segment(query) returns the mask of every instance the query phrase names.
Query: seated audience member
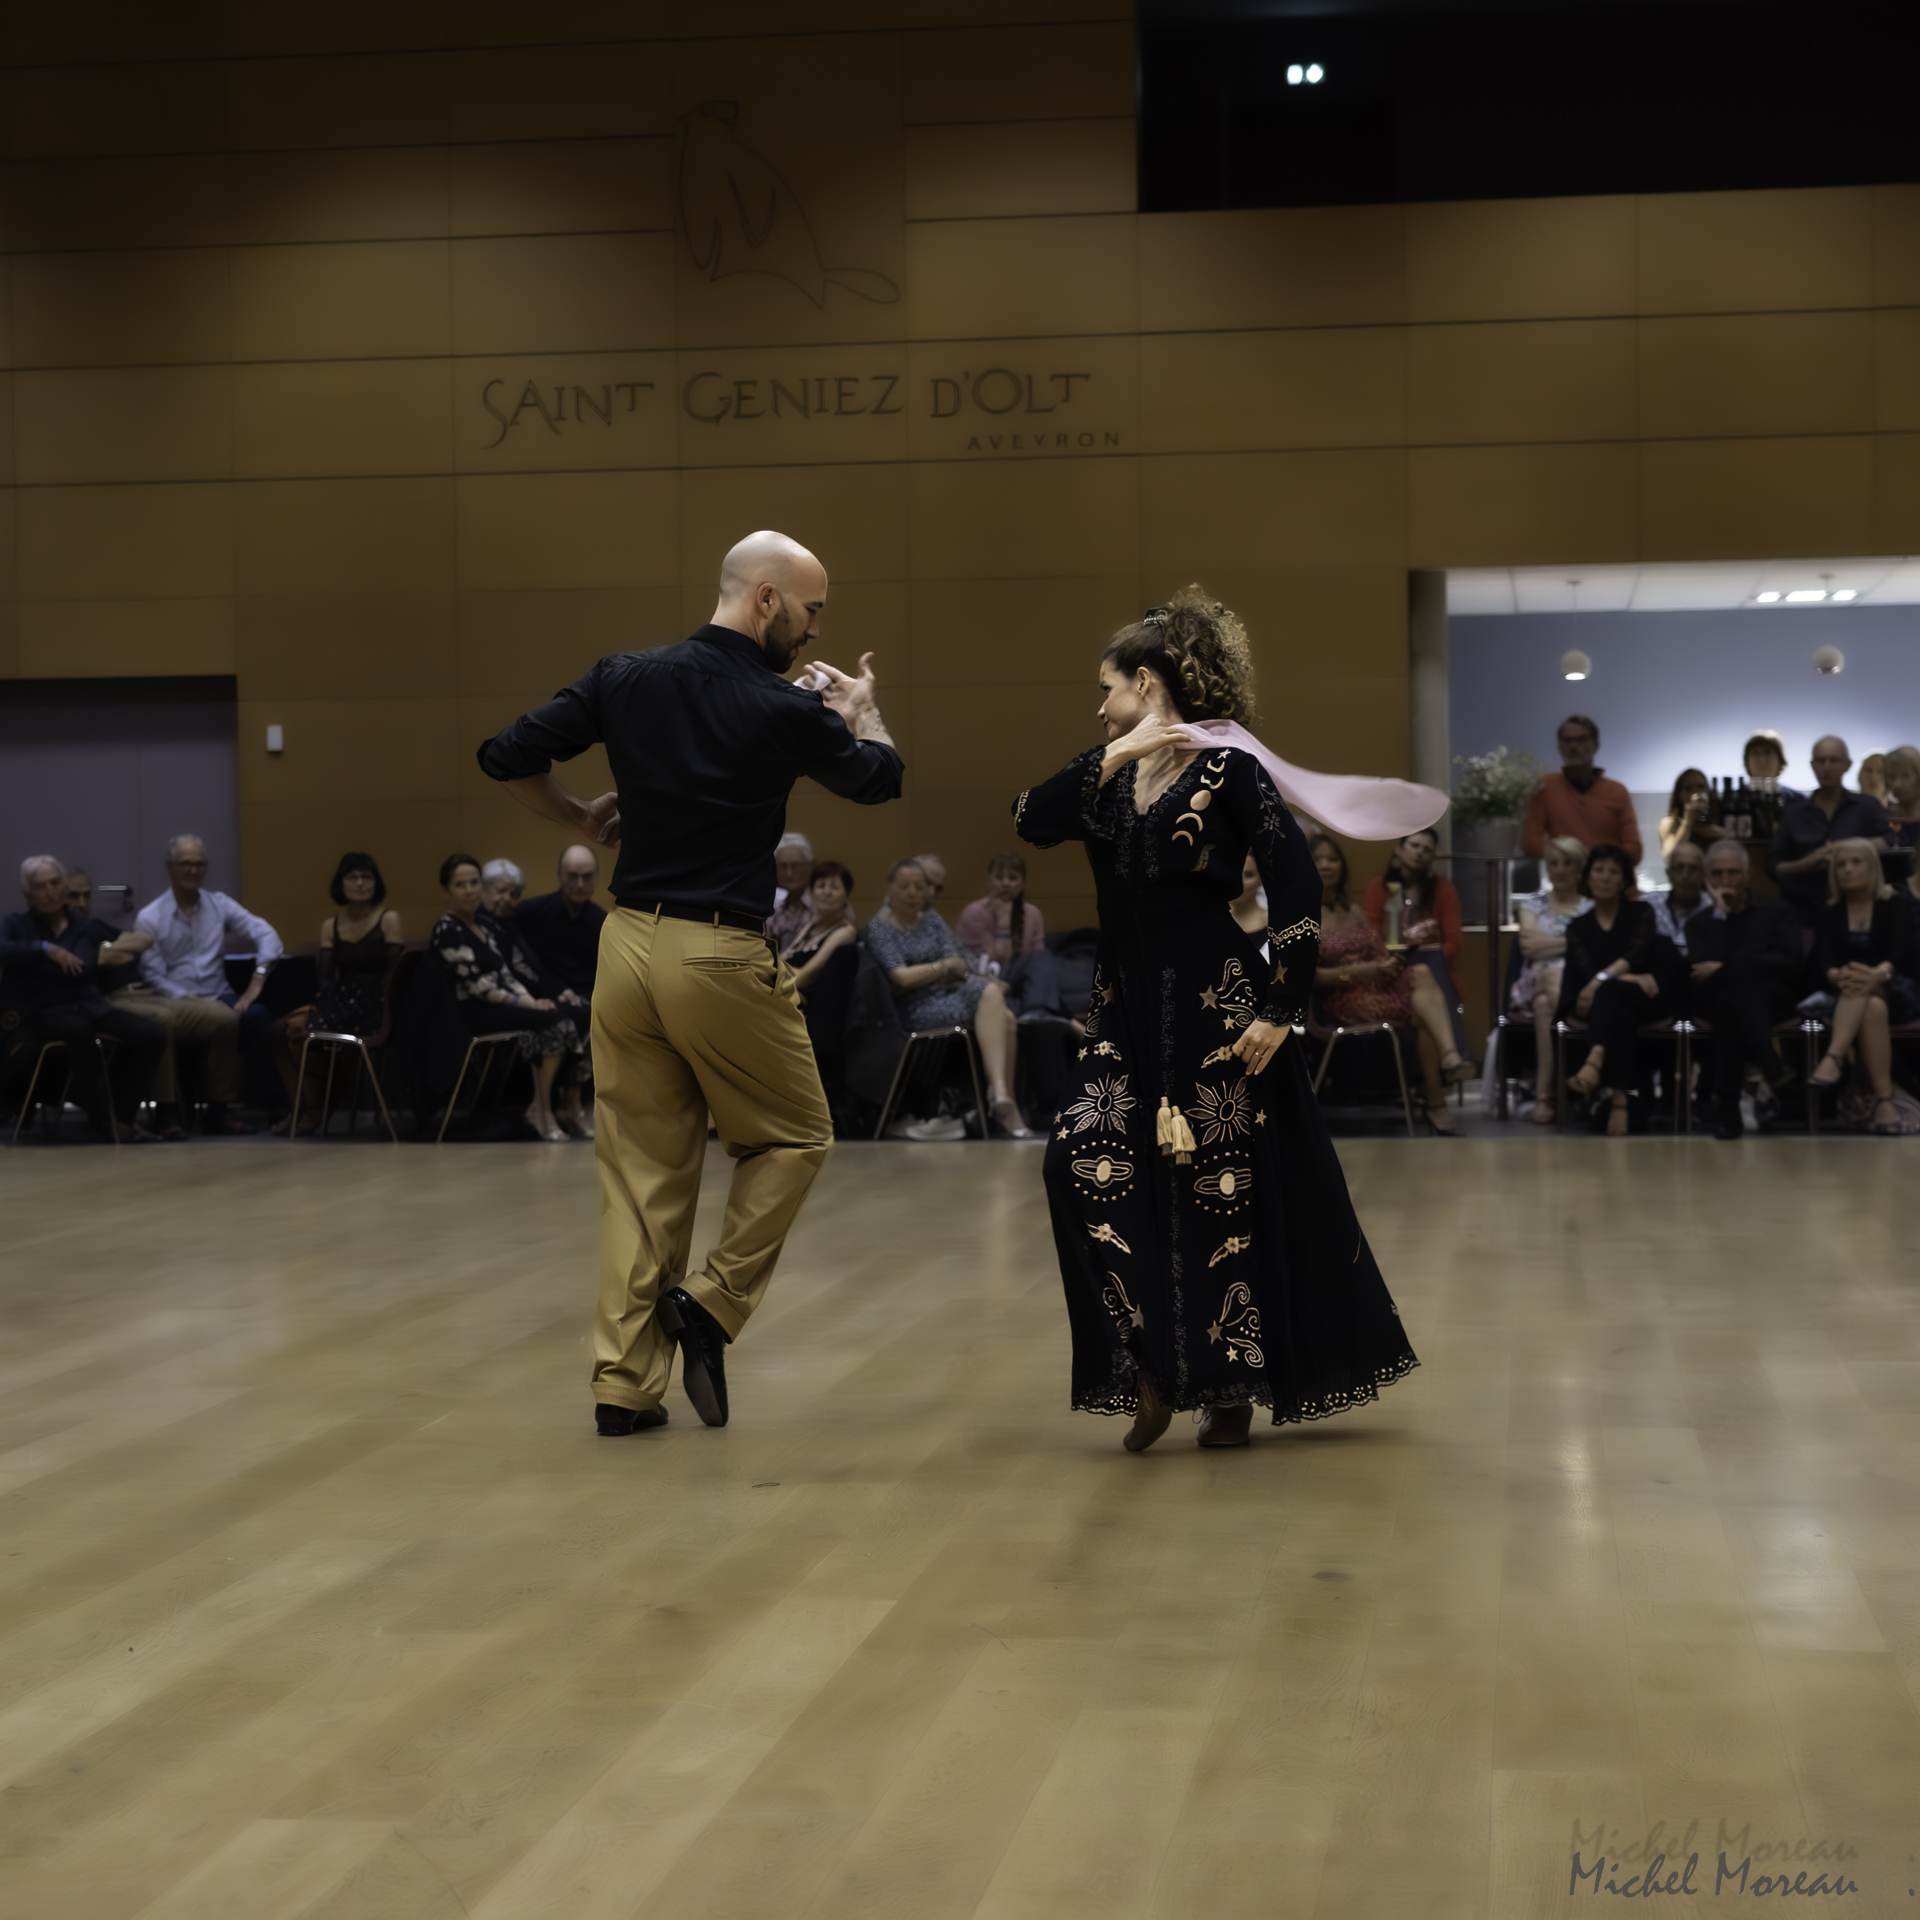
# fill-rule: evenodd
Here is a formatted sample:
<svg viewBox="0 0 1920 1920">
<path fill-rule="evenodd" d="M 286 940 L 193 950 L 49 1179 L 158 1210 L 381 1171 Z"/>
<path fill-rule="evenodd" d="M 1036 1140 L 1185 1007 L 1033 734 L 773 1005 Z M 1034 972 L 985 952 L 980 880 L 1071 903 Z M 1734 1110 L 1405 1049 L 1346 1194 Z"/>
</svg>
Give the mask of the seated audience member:
<svg viewBox="0 0 1920 1920">
<path fill-rule="evenodd" d="M 858 940 L 858 925 L 851 905 L 854 881 L 851 871 L 839 862 L 828 860 L 814 863 L 805 888 L 811 903 L 810 919 L 780 955 L 795 972 L 796 986 L 803 998 L 833 952 Z"/>
<path fill-rule="evenodd" d="M 924 853 L 910 856 L 911 860 L 920 867 L 926 878 L 930 901 L 938 900 L 944 893 L 947 877 L 947 870 L 943 859 L 936 854 Z"/>
<path fill-rule="evenodd" d="M 1518 941 L 1523 963 L 1513 983 L 1508 1011 L 1533 1019 L 1536 1044 L 1536 1099 L 1530 1116 L 1536 1124 L 1551 1125 L 1557 1116 L 1553 1071 L 1553 1030 L 1557 1016 L 1568 925 L 1588 908 L 1582 882 L 1587 850 L 1576 840 L 1562 836 L 1547 842 L 1544 858 L 1549 886 L 1539 892 L 1517 899 Z"/>
<path fill-rule="evenodd" d="M 1470 1050 L 1453 973 L 1464 951 L 1460 897 L 1450 880 L 1433 873 L 1438 846 L 1438 833 L 1428 827 L 1399 841 L 1382 877 L 1369 882 L 1363 897 L 1363 910 L 1376 932 L 1386 939 L 1386 910 L 1391 886 L 1401 888 L 1401 935 L 1409 963 L 1424 966 L 1433 974 L 1449 1010 L 1455 1050 L 1464 1057 Z"/>
<path fill-rule="evenodd" d="M 555 1122 L 551 1102 L 552 1087 L 566 1055 L 579 1052 L 583 1043 L 571 1012 L 529 992 L 516 975 L 491 926 L 482 920 L 482 867 L 474 857 L 456 853 L 441 864 L 440 881 L 446 896 L 446 908 L 434 925 L 430 938 L 433 953 L 449 971 L 468 1031 L 474 1035 L 520 1030 L 519 1050 L 534 1068 L 535 1094 L 523 1117 L 534 1132 L 549 1142 L 563 1142 L 569 1137 Z"/>
<path fill-rule="evenodd" d="M 274 1059 L 274 1019 L 258 1001 L 270 968 L 283 952 L 277 931 L 231 898 L 205 886 L 209 865 L 205 844 L 195 835 L 179 835 L 169 842 L 167 853 L 168 890 L 140 910 L 135 925 L 153 941 L 141 957 L 139 982 L 114 992 L 110 1003 L 154 1020 L 167 1031 L 167 1048 L 153 1081 L 161 1139 L 184 1138 L 176 1065 L 181 1048 L 204 1048 L 206 1068 L 206 1133 L 236 1135 L 252 1131 L 232 1110 L 241 1097 L 241 1047 L 254 1065 L 264 1102 L 276 1118 L 284 1099 Z M 226 977 L 225 955 L 252 950 L 256 969 L 245 990 L 236 996 Z"/>
<path fill-rule="evenodd" d="M 1858 775 L 1858 786 L 1861 793 L 1882 803 L 1884 809 L 1888 795 L 1884 769 L 1885 755 L 1876 751 L 1868 755 L 1861 763 Z"/>
<path fill-rule="evenodd" d="M 593 848 L 580 843 L 567 848 L 559 858 L 557 891 L 522 900 L 513 918 L 522 937 L 548 971 L 583 1002 L 591 1002 L 597 972 L 598 944 L 608 914 L 593 898 L 598 886 L 598 857 Z"/>
<path fill-rule="evenodd" d="M 52 855 L 39 855 L 22 862 L 21 883 L 27 906 L 0 922 L 0 1071 L 22 1099 L 42 1047 L 55 1041 L 66 1046 L 65 1064 L 42 1073 L 39 1091 L 55 1099 L 67 1076 L 95 1138 L 105 1141 L 122 1140 L 150 1143 L 156 1136 L 135 1124 L 136 1112 L 166 1047 L 166 1034 L 156 1023 L 110 1005 L 100 990 L 100 965 L 124 965 L 146 944 L 137 933 L 118 937 L 110 926 L 69 909 L 67 869 Z M 118 1042 L 118 1053 L 109 1071 L 95 1042 L 101 1036 Z"/>
<path fill-rule="evenodd" d="M 890 980 L 903 1024 L 912 1032 L 971 1025 L 987 1072 L 993 1121 L 1014 1139 L 1032 1138 L 1013 1095 L 1018 1028 L 1000 983 L 974 975 L 964 952 L 931 902 L 931 885 L 917 860 L 898 861 L 889 873 L 885 906 L 867 923 L 864 942 Z"/>
<path fill-rule="evenodd" d="M 1704 855 L 1706 848 L 1724 835 L 1717 806 L 1706 773 L 1696 768 L 1687 768 L 1677 779 L 1666 811 L 1659 823 L 1658 833 L 1662 859 L 1666 862 L 1676 845 L 1685 842 L 1693 845 Z"/>
<path fill-rule="evenodd" d="M 1706 858 L 1702 850 L 1688 840 L 1677 843 L 1665 864 L 1670 891 L 1653 897 L 1652 903 L 1656 924 L 1662 936 L 1671 942 L 1681 959 L 1687 956 L 1686 924 L 1706 901 Z"/>
<path fill-rule="evenodd" d="M 1787 764 L 1787 754 L 1782 736 L 1773 730 L 1763 729 L 1749 738 L 1742 750 L 1742 766 L 1748 781 L 1762 792 L 1772 794 L 1784 802 L 1804 798 L 1800 792 L 1781 783 Z"/>
<path fill-rule="evenodd" d="M 1625 894 L 1634 874 L 1631 858 L 1624 848 L 1600 844 L 1588 851 L 1582 885 L 1593 905 L 1568 925 L 1558 1013 L 1561 1020 L 1578 1019 L 1586 1024 L 1590 1043 L 1585 1061 L 1568 1082 L 1569 1090 L 1591 1100 L 1603 1087 L 1612 1093 L 1605 1126 L 1610 1137 L 1624 1135 L 1645 1121 L 1633 1105 L 1642 1095 L 1642 1067 L 1637 1031 L 1642 1024 L 1664 1018 L 1669 1012 L 1676 960 L 1658 932 L 1652 905 Z"/>
<path fill-rule="evenodd" d="M 1026 901 L 1027 866 L 1022 856 L 1010 851 L 994 854 L 988 866 L 989 894 L 963 908 L 954 928 L 960 946 L 991 961 L 1004 974 L 1019 956 L 1042 946 L 1045 930 L 1041 910 Z"/>
<path fill-rule="evenodd" d="M 500 857 L 483 865 L 481 921 L 490 929 L 522 988 L 541 1000 L 576 1011 L 575 1027 L 590 1048 L 589 1019 L 586 1002 L 546 966 L 526 938 L 518 919 L 525 883 L 523 871 L 512 861 Z M 583 1085 L 590 1079 L 587 1051 L 567 1055 L 556 1080 L 554 1116 L 559 1127 L 577 1139 L 593 1139 L 594 1124 L 584 1105 Z"/>
<path fill-rule="evenodd" d="M 1749 889 L 1749 855 L 1737 840 L 1723 840 L 1707 853 L 1708 903 L 1688 921 L 1686 930 L 1691 1009 L 1712 1024 L 1711 1063 L 1716 1139 L 1737 1140 L 1744 1132 L 1739 1103 L 1745 1071 L 1751 1064 L 1774 1095 L 1791 1086 L 1796 1077 L 1774 1045 L 1773 1028 L 1793 1007 L 1804 970 L 1801 925 L 1789 901 L 1754 900 Z"/>
<path fill-rule="evenodd" d="M 1889 826 L 1880 849 L 1884 873 L 1890 881 L 1903 882 L 1914 869 L 1916 848 L 1920 843 L 1920 748 L 1902 744 L 1884 755 L 1887 790 L 1884 808 Z"/>
<path fill-rule="evenodd" d="M 1243 864 L 1242 891 L 1232 902 L 1230 909 L 1236 922 L 1242 930 L 1264 945 L 1269 926 L 1269 917 L 1264 887 L 1257 862 L 1250 851 Z M 1343 854 L 1341 860 L 1344 887 L 1345 862 Z"/>
<path fill-rule="evenodd" d="M 1589 847 L 1604 843 L 1622 846 L 1636 866 L 1644 850 L 1631 797 L 1621 782 L 1606 778 L 1593 759 L 1601 741 L 1597 723 L 1585 716 L 1572 715 L 1561 723 L 1556 740 L 1563 764 L 1559 773 L 1544 773 L 1536 784 L 1522 823 L 1522 851 L 1539 858 L 1549 838 L 1570 837 Z"/>
<path fill-rule="evenodd" d="M 386 889 L 379 868 L 370 853 L 351 852 L 342 856 L 327 889 L 337 911 L 321 921 L 315 1002 L 305 1010 L 276 1020 L 273 1056 L 290 1108 L 272 1131 L 310 1133 L 317 1127 L 327 1066 L 319 1054 L 310 1054 L 303 1086 L 299 1073 L 307 1033 L 341 1033 L 368 1037 L 379 1031 L 384 1017 L 386 989 L 394 954 L 404 940 L 399 914 L 384 907 Z M 298 1087 L 302 1110 L 297 1118 L 291 1108 Z"/>
<path fill-rule="evenodd" d="M 81 919 L 92 919 L 93 882 L 86 870 L 75 867 L 67 870 L 65 902 L 69 913 Z"/>
<path fill-rule="evenodd" d="M 768 921 L 766 931 L 779 950 L 783 950 L 806 925 L 811 916 L 811 903 L 807 897 L 809 878 L 815 864 L 815 853 L 806 835 L 790 832 L 783 835 L 775 850 L 776 882 L 774 911 Z"/>
<path fill-rule="evenodd" d="M 1815 983 L 1836 995 L 1828 1050 L 1810 1077 L 1814 1088 L 1837 1087 L 1848 1055 L 1857 1043 L 1863 1072 L 1874 1104 L 1870 1121 L 1875 1134 L 1897 1135 L 1902 1131 L 1893 1095 L 1890 1028 L 1920 1018 L 1920 990 L 1915 989 L 1916 931 L 1911 897 L 1885 883 L 1876 846 L 1863 838 L 1836 842 L 1830 866 L 1829 901 L 1812 920 L 1815 937 L 1811 970 Z"/>
<path fill-rule="evenodd" d="M 1828 900 L 1827 866 L 1837 841 L 1854 838 L 1885 839 L 1888 822 L 1880 802 L 1845 787 L 1845 775 L 1852 763 L 1844 740 L 1827 735 L 1815 743 L 1811 758 L 1817 784 L 1811 796 L 1785 804 L 1766 862 L 1767 870 L 1777 882 L 1782 897 L 1794 906 L 1803 924 L 1809 925 Z"/>
<path fill-rule="evenodd" d="M 1322 935 L 1315 982 L 1322 1018 L 1332 1025 L 1359 1026 L 1379 1024 L 1416 1029 L 1428 1044 L 1420 1047 L 1429 1124 L 1435 1133 L 1450 1137 L 1459 1131 L 1446 1102 L 1445 1084 L 1471 1078 L 1476 1066 L 1455 1047 L 1449 1012 L 1435 976 L 1403 955 L 1390 955 L 1365 912 L 1351 903 L 1349 867 L 1343 850 L 1328 835 L 1314 834 L 1308 846 L 1323 888 Z"/>
</svg>

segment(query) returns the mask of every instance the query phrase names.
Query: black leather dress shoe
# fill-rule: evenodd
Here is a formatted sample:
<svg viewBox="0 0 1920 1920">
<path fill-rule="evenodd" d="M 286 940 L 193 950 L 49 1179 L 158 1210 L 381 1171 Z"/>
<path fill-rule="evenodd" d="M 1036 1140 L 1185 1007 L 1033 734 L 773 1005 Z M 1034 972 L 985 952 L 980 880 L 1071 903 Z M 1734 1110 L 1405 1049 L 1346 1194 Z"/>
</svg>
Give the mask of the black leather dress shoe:
<svg viewBox="0 0 1920 1920">
<path fill-rule="evenodd" d="M 728 1419 L 728 1399 L 724 1371 L 724 1353 L 728 1340 L 718 1322 L 683 1289 L 673 1287 L 661 1296 L 656 1309 L 664 1329 L 677 1340 L 681 1350 L 683 1387 L 701 1420 L 710 1427 L 726 1426 Z"/>
<path fill-rule="evenodd" d="M 596 1403 L 597 1430 L 601 1437 L 621 1437 L 635 1432 L 666 1426 L 669 1417 L 667 1410 L 659 1406 L 636 1410 L 609 1403 Z"/>
<path fill-rule="evenodd" d="M 1736 1141 L 1742 1138 L 1745 1130 L 1738 1103 L 1728 1106 L 1722 1105 L 1716 1109 L 1712 1136 L 1718 1141 Z"/>
</svg>

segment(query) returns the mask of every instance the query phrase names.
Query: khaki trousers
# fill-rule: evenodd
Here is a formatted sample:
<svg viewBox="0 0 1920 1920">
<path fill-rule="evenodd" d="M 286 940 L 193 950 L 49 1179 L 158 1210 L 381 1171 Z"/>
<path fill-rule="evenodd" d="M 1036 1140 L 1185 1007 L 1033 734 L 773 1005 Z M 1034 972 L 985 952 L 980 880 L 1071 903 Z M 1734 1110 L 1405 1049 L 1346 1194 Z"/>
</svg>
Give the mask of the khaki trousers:
<svg viewBox="0 0 1920 1920">
<path fill-rule="evenodd" d="M 661 1290 L 681 1286 L 735 1339 L 760 1302 L 800 1206 L 832 1147 L 832 1123 L 790 969 L 775 960 L 762 936 L 742 930 L 616 908 L 603 925 L 591 1022 L 596 1084 L 596 1153 L 602 1193 L 601 1280 L 593 1334 L 594 1401 L 639 1410 L 657 1405 L 667 1388 L 674 1343 L 655 1320 L 654 1305 Z M 719 1238 L 699 1270 L 688 1268 L 709 1109 L 735 1168 Z"/>
<path fill-rule="evenodd" d="M 221 1001 L 192 997 L 171 997 L 152 992 L 120 990 L 106 996 L 110 1006 L 142 1015 L 164 1028 L 168 1041 L 151 1083 L 150 1096 L 161 1105 L 178 1102 L 176 1046 L 206 1046 L 206 1099 L 216 1104 L 237 1102 L 241 1093 L 239 1015 Z"/>
</svg>

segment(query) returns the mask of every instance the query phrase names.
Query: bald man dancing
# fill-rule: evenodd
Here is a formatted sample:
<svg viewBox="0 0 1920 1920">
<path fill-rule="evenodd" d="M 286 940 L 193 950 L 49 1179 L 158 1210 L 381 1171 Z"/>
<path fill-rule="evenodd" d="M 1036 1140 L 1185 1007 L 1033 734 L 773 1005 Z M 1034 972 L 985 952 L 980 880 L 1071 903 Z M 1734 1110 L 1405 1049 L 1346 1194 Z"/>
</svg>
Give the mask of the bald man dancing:
<svg viewBox="0 0 1920 1920">
<path fill-rule="evenodd" d="M 620 850 L 612 887 L 618 904 L 602 931 L 592 1015 L 602 1212 L 601 1281 L 594 1326 L 592 1383 L 599 1434 L 612 1437 L 667 1424 L 662 1402 L 677 1342 L 686 1394 L 706 1425 L 728 1422 L 724 1353 L 762 1299 L 790 1227 L 832 1144 L 831 1122 L 793 980 L 765 937 L 789 792 L 802 774 L 863 805 L 899 797 L 904 767 L 875 705 L 870 653 L 854 677 L 815 660 L 812 676 L 825 691 L 806 691 L 782 677 L 817 638 L 829 583 L 819 560 L 784 535 L 761 531 L 736 544 L 723 561 L 718 602 L 709 623 L 677 646 L 605 657 L 587 675 L 480 747 L 481 768 L 542 816 Z M 709 1109 L 735 1168 L 720 1237 L 700 1269 L 688 1268 Z M 588 802 L 556 781 L 550 767 L 599 742 L 607 747 L 616 791 Z"/>
</svg>

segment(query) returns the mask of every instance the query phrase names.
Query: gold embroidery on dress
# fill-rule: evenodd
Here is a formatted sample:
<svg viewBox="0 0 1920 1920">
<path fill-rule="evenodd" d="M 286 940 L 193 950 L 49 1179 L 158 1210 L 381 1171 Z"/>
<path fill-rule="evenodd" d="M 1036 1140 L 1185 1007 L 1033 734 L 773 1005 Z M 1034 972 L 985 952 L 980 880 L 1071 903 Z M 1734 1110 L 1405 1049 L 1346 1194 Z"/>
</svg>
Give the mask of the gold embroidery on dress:
<svg viewBox="0 0 1920 1920">
<path fill-rule="evenodd" d="M 1200 990 L 1201 1009 L 1221 1012 L 1226 1030 L 1232 1031 L 1247 1025 L 1254 1018 L 1255 1000 L 1252 982 L 1240 960 L 1230 959 L 1225 962 L 1220 986 Z"/>
<path fill-rule="evenodd" d="M 1227 1211 L 1245 1203 L 1251 1192 L 1251 1168 L 1228 1166 L 1201 1175 L 1194 1180 L 1194 1192 L 1205 1199 L 1218 1198 L 1226 1203 L 1225 1208 L 1207 1208 L 1206 1211 Z"/>
<path fill-rule="evenodd" d="M 1208 1264 L 1210 1269 L 1218 1264 L 1223 1260 L 1249 1250 L 1252 1243 L 1251 1235 L 1245 1236 L 1229 1236 L 1225 1242 L 1211 1257 Z"/>
<path fill-rule="evenodd" d="M 1248 1132 L 1251 1103 L 1244 1078 L 1225 1087 L 1198 1086 L 1193 1106 L 1194 1118 L 1200 1130 L 1200 1145 L 1211 1145 L 1220 1140 L 1239 1136 Z"/>
<path fill-rule="evenodd" d="M 1197 835 L 1204 827 L 1203 815 L 1211 803 L 1215 791 L 1223 784 L 1226 755 L 1224 750 L 1202 771 L 1201 788 L 1194 796 L 1189 810 L 1179 815 L 1171 839 L 1194 844 Z M 1188 820 L 1193 822 L 1193 832 L 1183 831 Z M 1205 866 L 1204 853 L 1199 866 Z"/>
<path fill-rule="evenodd" d="M 1227 1290 L 1219 1317 L 1209 1330 L 1209 1340 L 1216 1343 L 1224 1341 L 1229 1359 L 1257 1367 L 1264 1367 L 1264 1358 L 1259 1346 L 1260 1318 L 1247 1282 L 1236 1282 Z"/>
<path fill-rule="evenodd" d="M 1077 1159 L 1071 1162 L 1071 1169 L 1076 1179 L 1088 1183 L 1095 1190 L 1088 1198 L 1115 1199 L 1130 1190 L 1135 1168 L 1131 1161 L 1103 1154 L 1096 1158 Z"/>
<path fill-rule="evenodd" d="M 1112 1245 L 1125 1254 L 1131 1254 L 1130 1245 L 1105 1221 L 1087 1225 L 1090 1236 L 1097 1242 Z"/>
<path fill-rule="evenodd" d="M 1066 1130 L 1075 1134 L 1091 1129 L 1107 1130 L 1125 1136 L 1128 1116 L 1138 1104 L 1127 1092 L 1129 1075 L 1099 1077 L 1086 1084 L 1082 1099 L 1065 1109 L 1064 1117 L 1073 1123 Z"/>
<path fill-rule="evenodd" d="M 1133 1304 L 1118 1276 L 1110 1271 L 1105 1277 L 1107 1283 L 1102 1294 L 1103 1302 L 1116 1323 L 1124 1323 L 1133 1328 L 1144 1328 L 1143 1312 Z"/>
</svg>

